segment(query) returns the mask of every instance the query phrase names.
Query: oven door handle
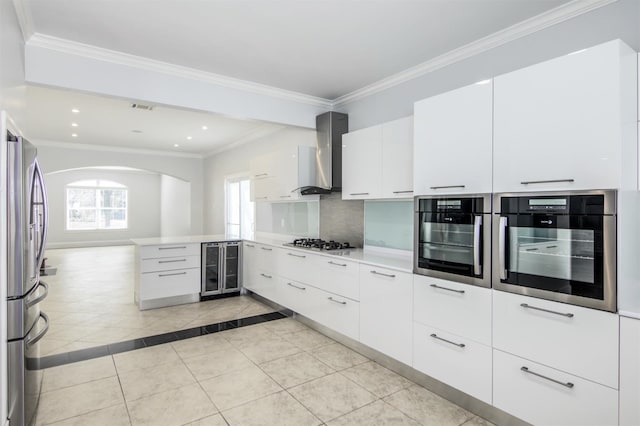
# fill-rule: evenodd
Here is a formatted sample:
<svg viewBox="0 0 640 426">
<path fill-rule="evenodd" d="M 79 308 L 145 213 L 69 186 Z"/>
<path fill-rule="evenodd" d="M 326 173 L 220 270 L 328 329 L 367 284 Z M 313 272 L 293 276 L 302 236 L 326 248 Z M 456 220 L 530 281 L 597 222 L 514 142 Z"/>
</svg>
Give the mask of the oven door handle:
<svg viewBox="0 0 640 426">
<path fill-rule="evenodd" d="M 482 270 L 480 262 L 480 254 L 481 246 L 480 235 L 482 224 L 482 216 L 477 215 L 474 219 L 474 238 L 473 249 L 474 275 L 478 276 L 482 274 Z"/>
<path fill-rule="evenodd" d="M 506 280 L 507 276 L 506 265 L 506 231 L 508 223 L 507 217 L 501 216 L 499 220 L 499 242 L 498 240 L 499 248 L 499 266 L 500 270 L 499 272 L 501 280 Z"/>
</svg>

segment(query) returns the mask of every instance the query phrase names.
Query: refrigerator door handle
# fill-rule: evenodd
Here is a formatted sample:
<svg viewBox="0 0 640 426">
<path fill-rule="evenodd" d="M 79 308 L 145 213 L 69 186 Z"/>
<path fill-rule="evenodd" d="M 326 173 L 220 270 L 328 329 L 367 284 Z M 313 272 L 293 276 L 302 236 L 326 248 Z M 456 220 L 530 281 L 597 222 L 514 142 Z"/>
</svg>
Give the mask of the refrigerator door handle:
<svg viewBox="0 0 640 426">
<path fill-rule="evenodd" d="M 40 317 L 44 319 L 45 321 L 45 326 L 35 337 L 26 339 L 26 347 L 28 348 L 34 345 L 45 336 L 45 335 L 48 331 L 49 327 L 49 317 L 44 312 L 40 312 Z"/>
<path fill-rule="evenodd" d="M 219 275 L 220 273 L 219 279 L 220 293 L 224 293 L 226 289 L 226 244 L 222 244 L 220 247 L 220 252 Z"/>
<path fill-rule="evenodd" d="M 26 304 L 27 309 L 37 304 L 43 300 L 48 296 L 49 291 L 49 287 L 47 283 L 43 281 L 39 281 L 38 285 L 36 286 L 36 290 L 39 286 L 44 288 L 44 292 L 40 295 L 30 300 L 26 300 L 25 304 Z"/>
<path fill-rule="evenodd" d="M 44 180 L 44 176 L 37 160 L 35 160 L 35 168 L 34 173 L 37 177 L 42 198 L 43 214 L 42 232 L 40 244 L 38 249 L 38 253 L 36 257 L 37 263 L 37 269 L 39 270 L 44 256 L 44 252 L 47 238 L 48 216 L 49 209 Z M 33 209 L 33 205 L 30 207 Z M 33 204 L 33 198 L 32 201 Z"/>
</svg>

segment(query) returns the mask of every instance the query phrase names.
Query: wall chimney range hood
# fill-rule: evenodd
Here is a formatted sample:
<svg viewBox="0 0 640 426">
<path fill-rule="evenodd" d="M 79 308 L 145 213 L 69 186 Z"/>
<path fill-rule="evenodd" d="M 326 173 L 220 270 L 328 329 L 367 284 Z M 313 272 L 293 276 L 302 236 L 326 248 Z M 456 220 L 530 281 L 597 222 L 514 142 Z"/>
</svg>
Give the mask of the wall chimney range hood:
<svg viewBox="0 0 640 426">
<path fill-rule="evenodd" d="M 300 188 L 301 195 L 308 195 L 327 194 L 333 192 L 340 192 L 342 187 L 342 135 L 348 132 L 348 115 L 343 113 L 333 112 L 327 112 L 316 117 L 317 142 L 316 159 L 316 182 L 317 186 L 308 186 Z"/>
</svg>

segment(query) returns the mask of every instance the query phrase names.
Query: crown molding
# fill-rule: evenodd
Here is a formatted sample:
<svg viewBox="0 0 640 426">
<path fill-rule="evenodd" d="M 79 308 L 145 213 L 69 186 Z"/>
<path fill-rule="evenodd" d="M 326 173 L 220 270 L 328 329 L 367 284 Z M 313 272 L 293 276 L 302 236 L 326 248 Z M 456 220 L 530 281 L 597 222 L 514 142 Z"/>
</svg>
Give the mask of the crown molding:
<svg viewBox="0 0 640 426">
<path fill-rule="evenodd" d="M 329 109 L 333 106 L 331 100 L 248 81 L 178 65 L 102 48 L 52 36 L 39 33 L 34 33 L 27 41 L 27 46 L 38 47 L 87 58 L 166 74 L 214 84 L 229 88 L 315 106 Z"/>
<path fill-rule="evenodd" d="M 81 150 L 96 151 L 103 151 L 133 154 L 153 155 L 156 156 L 185 158 L 202 159 L 204 155 L 198 154 L 158 150 L 131 148 L 115 146 L 74 143 L 47 140 L 43 139 L 29 139 L 29 141 L 38 147 L 50 147 Z"/>
<path fill-rule="evenodd" d="M 232 149 L 237 147 L 248 143 L 258 139 L 272 134 L 282 130 L 286 128 L 286 126 L 279 126 L 270 125 L 266 126 L 262 126 L 257 129 L 253 130 L 248 133 L 229 143 L 217 149 L 215 149 L 203 155 L 205 159 L 221 153 Z"/>
<path fill-rule="evenodd" d="M 27 41 L 32 37 L 34 33 L 32 15 L 30 9 L 28 5 L 27 0 L 13 0 L 14 7 L 24 40 Z"/>
<path fill-rule="evenodd" d="M 618 1 L 619 0 L 574 0 L 552 9 L 458 48 L 408 69 L 337 98 L 332 101 L 332 108 L 338 108 L 355 101 L 396 86 L 452 64 L 463 60 L 552 26 L 599 8 Z"/>
</svg>

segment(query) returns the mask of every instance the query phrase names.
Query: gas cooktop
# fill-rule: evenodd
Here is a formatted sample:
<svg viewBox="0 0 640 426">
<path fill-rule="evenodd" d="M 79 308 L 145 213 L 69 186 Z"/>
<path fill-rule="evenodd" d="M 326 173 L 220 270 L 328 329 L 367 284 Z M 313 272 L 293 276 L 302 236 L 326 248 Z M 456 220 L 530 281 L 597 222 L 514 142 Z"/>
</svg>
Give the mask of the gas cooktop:
<svg viewBox="0 0 640 426">
<path fill-rule="evenodd" d="M 292 242 L 283 244 L 286 246 L 309 249 L 314 250 L 324 251 L 341 250 L 350 249 L 354 248 L 347 242 L 337 242 L 333 240 L 328 241 L 320 239 L 304 238 L 296 239 Z"/>
</svg>

